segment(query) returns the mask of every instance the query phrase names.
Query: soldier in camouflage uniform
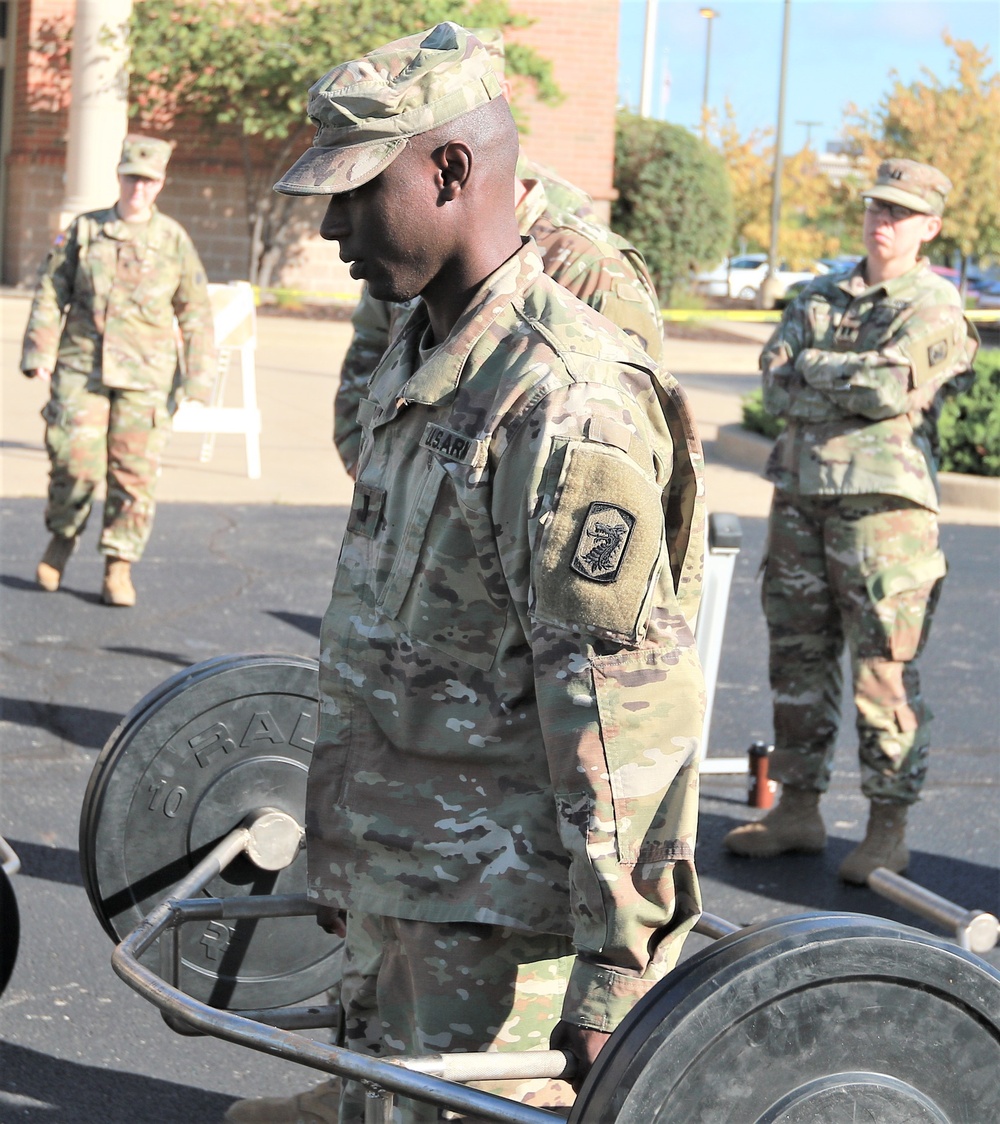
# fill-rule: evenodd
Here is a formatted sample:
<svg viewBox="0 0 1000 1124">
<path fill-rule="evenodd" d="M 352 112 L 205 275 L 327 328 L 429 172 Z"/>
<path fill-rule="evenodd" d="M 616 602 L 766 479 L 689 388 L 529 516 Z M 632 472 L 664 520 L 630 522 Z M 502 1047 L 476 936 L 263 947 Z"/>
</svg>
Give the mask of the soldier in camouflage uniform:
<svg viewBox="0 0 1000 1124">
<path fill-rule="evenodd" d="M 136 601 L 130 566 L 141 558 L 153 524 L 155 487 L 170 426 L 168 400 L 179 360 L 173 320 L 175 316 L 183 339 L 185 377 L 178 395 L 207 403 L 214 371 L 213 326 L 204 270 L 189 236 L 177 222 L 161 214 L 154 205 L 163 183 L 171 148 L 166 141 L 134 135 L 125 139 L 118 171 L 120 197 L 114 207 L 81 215 L 58 237 L 42 269 L 24 340 L 21 370 L 51 383 L 51 397 L 43 412 L 51 471 L 45 523 L 52 536 L 36 574 L 40 588 L 54 592 L 88 519 L 96 486 L 106 477 L 107 491 L 99 550 L 106 558 L 102 600 L 107 604 L 130 607 Z"/>
<path fill-rule="evenodd" d="M 763 582 L 763 604 L 770 636 L 770 677 L 774 698 L 775 751 L 771 773 L 784 784 L 780 804 L 760 821 L 733 829 L 724 842 L 736 854 L 767 858 L 787 851 L 818 852 L 826 845 L 818 798 L 828 787 L 841 701 L 840 657 L 846 641 L 850 653 L 863 791 L 871 803 L 866 838 L 839 867 L 841 880 L 863 885 L 876 865 L 902 872 L 908 864 L 904 827 L 908 807 L 918 800 L 926 773 L 931 713 L 920 691 L 916 662 L 927 640 L 946 565 L 937 538 L 936 428 L 939 393 L 967 386 L 979 337 L 965 319 L 956 287 L 933 273 L 920 251 L 938 232 L 950 182 L 939 170 L 907 159 L 883 161 L 865 202 L 864 239 L 868 255 L 851 273 L 818 277 L 788 308 L 761 356 L 765 407 L 788 422 L 769 459 L 768 475 L 775 485 Z"/>
<path fill-rule="evenodd" d="M 380 301 L 422 298 L 378 366 L 359 412 L 363 428 L 357 485 L 321 639 L 320 727 L 309 777 L 306 819 L 309 889 L 324 925 L 337 929 L 346 910 L 346 955 L 341 998 L 347 1047 L 379 1055 L 564 1046 L 580 1059 L 580 1077 L 633 1003 L 673 966 L 700 908 L 694 853 L 704 689 L 692 628 L 700 596 L 704 532 L 701 448 L 681 390 L 626 335 L 545 275 L 536 245 L 519 234 L 510 188 L 518 149 L 514 122 L 482 46 L 460 26 L 443 24 L 332 70 L 311 89 L 309 112 L 319 126 L 314 145 L 276 186 L 281 192 L 332 196 L 321 230 Z M 328 1082 L 300 1097 L 239 1102 L 226 1116 L 231 1121 L 362 1121 L 362 1088 Z M 572 1100 L 565 1083 L 524 1082 L 495 1089 L 550 1106 Z M 404 1121 L 438 1121 L 438 1109 L 404 1101 Z"/>
<path fill-rule="evenodd" d="M 530 160 L 522 152 L 518 159 L 515 176 L 515 207 L 520 232 L 535 239 L 546 273 L 635 338 L 648 355 L 659 363 L 662 353 L 662 325 L 657 294 L 643 257 L 637 249 L 602 223 L 590 196 L 546 168 Z M 365 286 L 352 319 L 354 334 L 343 364 L 334 409 L 334 440 L 347 470 L 354 475 L 362 429 L 357 417 L 358 404 L 366 397 L 368 380 L 414 302 L 393 305 L 375 300 Z M 492 28 L 474 31 L 489 53 L 507 99 L 510 85 L 504 80 L 504 47 L 501 33 Z"/>
</svg>

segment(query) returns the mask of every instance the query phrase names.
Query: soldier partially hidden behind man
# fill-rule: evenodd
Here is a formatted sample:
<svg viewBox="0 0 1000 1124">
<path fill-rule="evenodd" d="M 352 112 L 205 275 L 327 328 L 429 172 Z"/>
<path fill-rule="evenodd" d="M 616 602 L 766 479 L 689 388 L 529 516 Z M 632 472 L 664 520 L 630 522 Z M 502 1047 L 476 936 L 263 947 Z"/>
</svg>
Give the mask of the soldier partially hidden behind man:
<svg viewBox="0 0 1000 1124">
<path fill-rule="evenodd" d="M 770 676 L 774 699 L 775 751 L 770 773 L 783 784 L 780 803 L 762 819 L 729 832 L 724 843 L 735 854 L 754 857 L 823 850 L 826 836 L 818 800 L 829 784 L 841 699 L 840 657 L 846 641 L 850 653 L 863 793 L 871 801 L 866 836 L 838 868 L 841 880 L 862 885 L 878 865 L 900 873 L 909 864 L 904 832 L 908 808 L 918 800 L 926 776 L 931 712 L 920 691 L 916 662 L 926 642 L 947 563 L 938 542 L 936 459 L 939 393 L 966 386 L 979 338 L 964 318 L 958 292 L 920 257 L 922 246 L 938 234 L 950 181 L 939 170 L 907 159 L 889 159 L 879 166 L 875 185 L 867 192 L 863 234 L 867 257 L 848 275 L 818 277 L 788 308 L 761 357 L 765 407 L 788 422 L 769 459 L 768 476 L 775 484 L 763 581 L 763 603 L 770 636 Z"/>
<path fill-rule="evenodd" d="M 95 489 L 106 477 L 107 490 L 98 550 L 106 557 L 101 600 L 107 605 L 130 606 L 136 602 L 130 567 L 141 558 L 151 532 L 161 457 L 171 429 L 168 402 L 179 361 L 174 329 L 175 315 L 183 341 L 184 377 L 176 397 L 208 402 L 214 370 L 213 324 L 204 270 L 189 236 L 178 223 L 159 212 L 154 203 L 163 185 L 171 147 L 165 140 L 132 135 L 125 139 L 118 169 L 120 196 L 114 207 L 81 215 L 59 236 L 44 265 L 25 334 L 21 368 L 26 375 L 51 383 L 51 398 L 43 411 L 51 470 L 45 519 L 51 538 L 36 572 L 40 587 L 55 592 L 91 513 Z"/>
<path fill-rule="evenodd" d="M 327 928 L 347 930 L 341 1000 L 344 1046 L 376 1055 L 564 1047 L 579 1059 L 578 1081 L 633 1003 L 673 966 L 701 906 L 693 858 L 704 689 L 692 628 L 700 596 L 704 528 L 700 447 L 681 390 L 622 332 L 546 275 L 534 243 L 520 235 L 511 189 L 518 152 L 517 131 L 485 48 L 460 26 L 445 23 L 331 70 L 310 90 L 309 113 L 318 127 L 314 145 L 277 184 L 278 191 L 331 197 L 321 230 L 379 301 L 421 299 L 370 380 L 362 407 L 356 489 L 321 639 L 319 730 L 309 775 L 306 816 L 309 891 Z M 361 1123 L 365 1092 L 359 1083 L 333 1081 L 299 1097 L 238 1102 L 226 1113 L 229 1120 Z M 565 1083 L 507 1082 L 494 1090 L 535 1104 L 568 1104 L 573 1094 Z M 438 1121 L 440 1108 L 402 1100 L 403 1121 Z"/>
</svg>

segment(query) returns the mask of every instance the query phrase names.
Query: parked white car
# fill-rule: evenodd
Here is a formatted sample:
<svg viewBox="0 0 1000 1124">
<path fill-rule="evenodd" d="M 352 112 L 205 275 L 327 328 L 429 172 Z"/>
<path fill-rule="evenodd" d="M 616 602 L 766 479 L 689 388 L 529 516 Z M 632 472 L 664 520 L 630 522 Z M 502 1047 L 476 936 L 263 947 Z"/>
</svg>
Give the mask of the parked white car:
<svg viewBox="0 0 1000 1124">
<path fill-rule="evenodd" d="M 698 274 L 695 279 L 697 288 L 707 295 L 720 296 L 749 301 L 753 301 L 767 273 L 767 254 L 754 253 L 733 257 L 709 272 Z M 781 262 L 775 277 L 781 289 L 777 295 L 782 295 L 789 285 L 802 280 L 807 280 L 826 271 L 826 267 L 818 263 L 813 271 L 791 271 L 786 262 Z"/>
</svg>

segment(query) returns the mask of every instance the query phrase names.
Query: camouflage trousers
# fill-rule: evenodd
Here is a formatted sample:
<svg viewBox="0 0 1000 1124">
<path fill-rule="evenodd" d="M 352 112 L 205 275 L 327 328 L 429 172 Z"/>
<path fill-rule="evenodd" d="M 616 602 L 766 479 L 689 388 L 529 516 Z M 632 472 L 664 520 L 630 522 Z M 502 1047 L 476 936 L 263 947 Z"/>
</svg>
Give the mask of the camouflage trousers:
<svg viewBox="0 0 1000 1124">
<path fill-rule="evenodd" d="M 105 478 L 107 487 L 99 549 L 102 554 L 138 562 L 150 537 L 155 511 L 155 487 L 161 471 L 161 458 L 170 433 L 170 419 L 164 394 L 153 391 L 94 387 L 84 374 L 58 369 L 53 378 L 52 395 L 41 414 L 46 422 L 46 444 L 50 461 L 50 475 L 45 522 L 50 533 L 72 538 L 82 533 L 90 515 L 95 489 Z"/>
<path fill-rule="evenodd" d="M 562 1002 L 575 954 L 568 938 L 474 923 L 436 923 L 348 914 L 341 996 L 344 1046 L 375 1056 L 511 1050 L 547 1049 L 550 1035 L 561 1015 Z M 575 1096 L 567 1082 L 537 1080 L 476 1083 L 471 1086 L 537 1107 L 570 1106 Z M 395 1124 L 432 1124 L 452 1117 L 438 1107 L 399 1097 Z M 344 1082 L 339 1124 L 364 1124 L 365 1089 L 359 1082 Z"/>
<path fill-rule="evenodd" d="M 926 643 L 946 567 L 938 542 L 937 516 L 933 512 L 901 498 L 885 495 L 838 496 L 794 496 L 777 490 L 773 501 L 761 597 L 769 631 L 770 682 L 773 694 L 775 745 L 771 776 L 797 787 L 827 791 L 839 722 L 842 690 L 841 656 L 846 642 L 850 657 L 863 792 L 867 797 L 906 803 L 917 801 L 926 774 L 931 712 L 920 692 L 917 660 Z"/>
</svg>

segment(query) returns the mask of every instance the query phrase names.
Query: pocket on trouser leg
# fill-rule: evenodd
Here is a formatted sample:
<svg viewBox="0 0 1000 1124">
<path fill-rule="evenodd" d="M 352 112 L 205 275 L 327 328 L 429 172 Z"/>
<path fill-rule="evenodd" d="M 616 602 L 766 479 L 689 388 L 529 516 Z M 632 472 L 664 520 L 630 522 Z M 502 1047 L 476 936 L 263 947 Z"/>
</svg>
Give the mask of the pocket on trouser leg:
<svg viewBox="0 0 1000 1124">
<path fill-rule="evenodd" d="M 933 615 L 947 569 L 944 553 L 939 549 L 928 555 L 900 563 L 871 575 L 866 581 L 867 591 L 876 616 L 885 632 L 885 655 L 892 660 L 905 662 L 914 659 L 923 649 L 927 640 Z"/>
</svg>

